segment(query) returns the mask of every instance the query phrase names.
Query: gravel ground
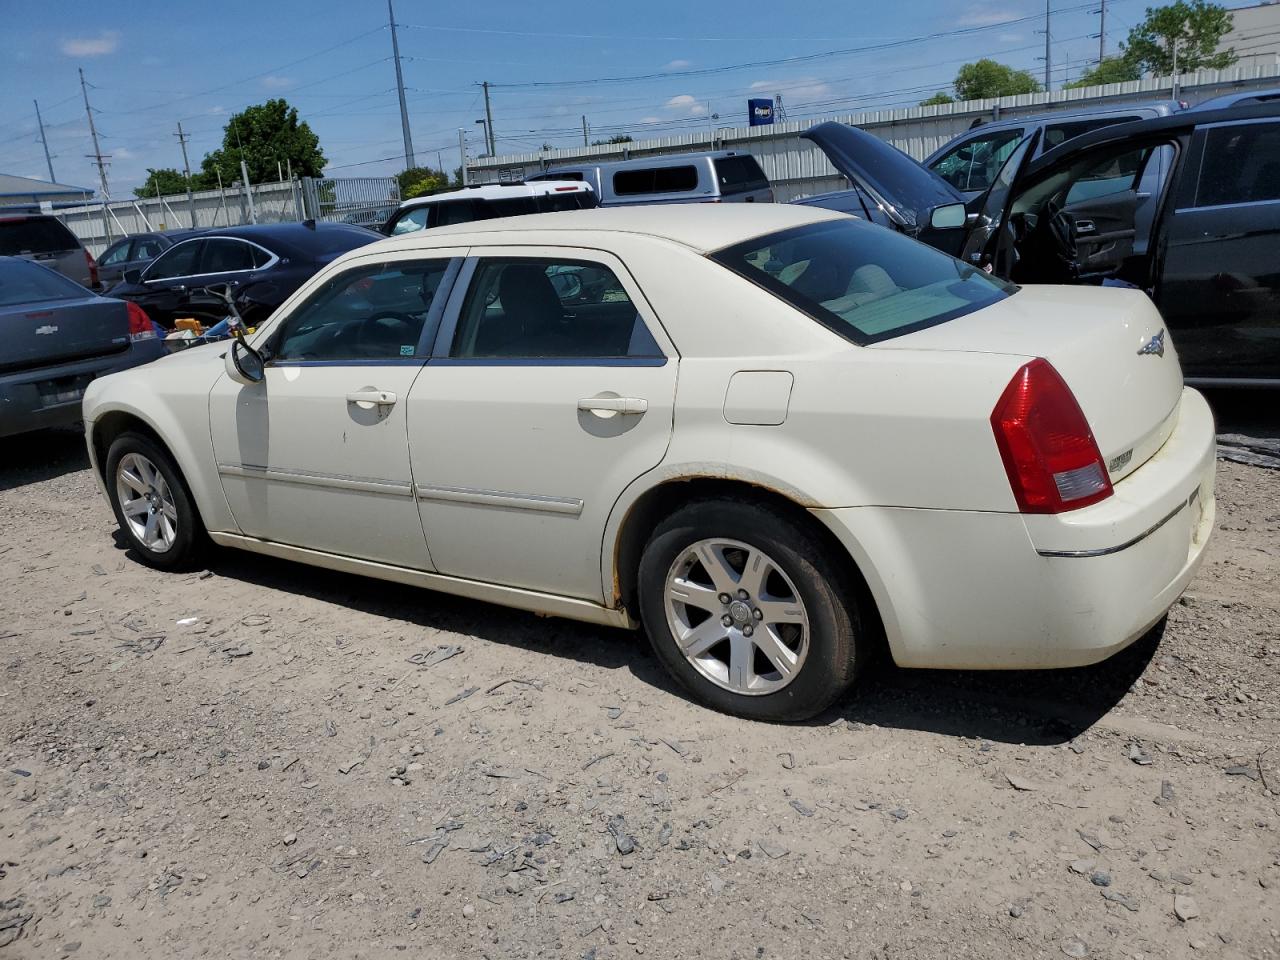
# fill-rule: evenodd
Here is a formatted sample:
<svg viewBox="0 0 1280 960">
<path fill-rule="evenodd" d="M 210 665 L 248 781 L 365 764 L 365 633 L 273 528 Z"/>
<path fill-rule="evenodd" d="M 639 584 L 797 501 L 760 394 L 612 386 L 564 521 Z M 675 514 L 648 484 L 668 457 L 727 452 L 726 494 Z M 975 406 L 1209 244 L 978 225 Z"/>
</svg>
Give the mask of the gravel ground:
<svg viewBox="0 0 1280 960">
<path fill-rule="evenodd" d="M 785 728 L 711 714 L 682 698 L 635 636 L 223 551 L 202 574 L 162 575 L 133 562 L 113 539 L 114 523 L 87 470 L 78 436 L 58 433 L 0 443 L 0 957 L 309 957 L 660 958 L 1279 957 L 1280 942 L 1280 471 L 1223 462 L 1218 478 L 1219 524 L 1203 571 L 1159 632 L 1096 668 L 1050 673 L 933 673 L 885 669 L 816 723 Z"/>
</svg>

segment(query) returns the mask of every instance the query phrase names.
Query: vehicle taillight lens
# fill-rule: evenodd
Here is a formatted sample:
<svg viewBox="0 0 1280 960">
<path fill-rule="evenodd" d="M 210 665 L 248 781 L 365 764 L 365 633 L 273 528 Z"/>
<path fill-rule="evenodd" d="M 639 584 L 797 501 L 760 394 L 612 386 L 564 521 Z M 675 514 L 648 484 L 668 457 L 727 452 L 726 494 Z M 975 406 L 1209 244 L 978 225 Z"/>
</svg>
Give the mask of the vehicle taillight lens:
<svg viewBox="0 0 1280 960">
<path fill-rule="evenodd" d="M 98 266 L 95 260 L 86 248 L 84 252 L 90 276 L 90 286 L 97 289 L 100 285 Z"/>
<path fill-rule="evenodd" d="M 1066 383 L 1049 362 L 1039 357 L 1020 368 L 1004 391 L 992 413 L 991 423 L 1017 505 L 1023 513 L 1054 514 L 1090 505 L 1109 497 L 1113 492 L 1106 468 L 1085 416 Z"/>
<path fill-rule="evenodd" d="M 126 301 L 130 339 L 134 342 L 157 338 L 156 327 L 150 318 L 142 308 L 134 302 Z"/>
</svg>

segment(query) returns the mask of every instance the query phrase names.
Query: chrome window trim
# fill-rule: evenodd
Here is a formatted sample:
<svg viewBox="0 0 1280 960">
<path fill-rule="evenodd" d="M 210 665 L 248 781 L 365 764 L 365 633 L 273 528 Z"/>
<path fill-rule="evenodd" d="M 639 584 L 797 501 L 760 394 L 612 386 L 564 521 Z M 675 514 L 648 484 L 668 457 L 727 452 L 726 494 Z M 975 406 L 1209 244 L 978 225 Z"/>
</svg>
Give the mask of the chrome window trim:
<svg viewBox="0 0 1280 960">
<path fill-rule="evenodd" d="M 580 499 L 518 493 L 477 488 L 440 486 L 428 484 L 416 484 L 414 490 L 418 499 L 460 503 L 472 505 L 502 507 L 575 516 L 580 516 L 585 503 Z"/>
<path fill-rule="evenodd" d="M 1155 533 L 1175 517 L 1184 509 L 1196 501 L 1200 493 L 1200 487 L 1197 487 L 1188 498 L 1182 501 L 1170 512 L 1146 530 L 1129 540 L 1115 546 L 1082 550 L 1036 550 L 1039 556 L 1049 558 L 1066 558 L 1070 559 L 1089 558 L 1111 555 L 1120 552 L 1133 546 Z"/>
<path fill-rule="evenodd" d="M 525 358 L 513 357 L 472 357 L 464 358 L 442 357 L 432 357 L 429 361 L 429 366 L 489 366 L 560 367 L 660 367 L 665 366 L 669 358 L 663 357 L 614 357 L 598 358 L 552 357 Z"/>
<path fill-rule="evenodd" d="M 224 276 L 248 273 L 262 272 L 272 268 L 283 259 L 270 250 L 252 241 L 237 237 L 200 235 L 181 241 L 168 247 L 153 261 L 152 265 L 169 252 L 189 243 L 212 240 L 231 240 L 249 245 L 267 254 L 270 258 L 265 265 L 248 269 L 179 275 L 153 280 L 143 276 L 142 283 L 147 284 L 158 282 L 181 280 L 212 276 Z"/>
<path fill-rule="evenodd" d="M 320 474 L 248 464 L 234 464 L 218 462 L 217 468 L 220 475 L 226 476 L 266 480 L 351 491 L 393 496 L 408 497 L 413 495 L 413 483 L 334 474 Z"/>
<path fill-rule="evenodd" d="M 1199 212 L 1218 210 L 1226 210 L 1280 204 L 1280 198 L 1272 198 L 1274 199 L 1235 202 L 1224 204 L 1201 205 L 1177 208 L 1174 212 L 1175 214 Z"/>
</svg>

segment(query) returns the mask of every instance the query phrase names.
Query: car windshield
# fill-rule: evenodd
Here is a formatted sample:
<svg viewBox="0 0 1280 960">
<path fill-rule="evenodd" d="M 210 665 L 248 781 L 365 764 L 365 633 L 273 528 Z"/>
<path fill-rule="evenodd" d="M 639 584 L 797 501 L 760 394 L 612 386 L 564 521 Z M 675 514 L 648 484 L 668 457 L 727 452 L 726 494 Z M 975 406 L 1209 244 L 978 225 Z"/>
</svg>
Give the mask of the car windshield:
<svg viewBox="0 0 1280 960">
<path fill-rule="evenodd" d="M 24 261 L 0 260 L 0 307 L 8 307 L 23 304 L 74 299 L 91 296 L 88 290 L 43 266 L 31 264 Z"/>
<path fill-rule="evenodd" d="M 791 229 L 765 236 L 715 252 L 711 258 L 761 286 L 849 340 L 862 345 L 883 340 L 953 319 L 1006 298 L 1016 288 L 934 249 L 887 229 L 848 218 Z"/>
</svg>

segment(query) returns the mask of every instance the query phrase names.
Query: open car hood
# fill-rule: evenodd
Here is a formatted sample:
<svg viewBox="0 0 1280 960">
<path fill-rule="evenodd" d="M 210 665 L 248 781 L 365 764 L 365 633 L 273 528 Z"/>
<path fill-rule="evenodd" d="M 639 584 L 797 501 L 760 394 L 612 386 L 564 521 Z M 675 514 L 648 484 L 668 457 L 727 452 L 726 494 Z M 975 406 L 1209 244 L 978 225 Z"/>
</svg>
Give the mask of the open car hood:
<svg viewBox="0 0 1280 960">
<path fill-rule="evenodd" d="M 886 208 L 886 212 L 912 234 L 928 225 L 929 211 L 941 205 L 965 202 L 965 197 L 950 184 L 889 143 L 859 128 L 829 120 L 815 126 L 801 135 L 817 144 L 837 170 L 867 192 Z"/>
</svg>

